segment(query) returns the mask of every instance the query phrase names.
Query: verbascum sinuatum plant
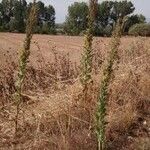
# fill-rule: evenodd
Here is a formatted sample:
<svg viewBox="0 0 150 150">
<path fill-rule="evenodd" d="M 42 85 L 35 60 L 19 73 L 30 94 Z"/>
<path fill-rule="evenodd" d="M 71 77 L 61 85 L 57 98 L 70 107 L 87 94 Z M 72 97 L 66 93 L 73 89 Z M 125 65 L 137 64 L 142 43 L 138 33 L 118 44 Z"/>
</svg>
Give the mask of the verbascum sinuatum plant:
<svg viewBox="0 0 150 150">
<path fill-rule="evenodd" d="M 29 16 L 27 20 L 26 29 L 26 35 L 23 47 L 21 50 L 21 52 L 19 60 L 19 65 L 18 78 L 16 82 L 16 94 L 15 98 L 16 102 L 16 117 L 15 121 L 16 131 L 17 133 L 18 125 L 18 118 L 20 110 L 20 106 L 22 102 L 22 92 L 24 80 L 26 73 L 26 69 L 29 59 L 30 54 L 30 50 L 31 40 L 33 35 L 34 29 L 36 25 L 37 19 L 37 10 L 38 10 L 37 8 L 36 1 L 34 0 L 32 6 L 32 8 L 31 8 Z"/>
<path fill-rule="evenodd" d="M 81 66 L 81 74 L 80 79 L 83 86 L 85 86 L 92 81 L 91 72 L 92 74 L 92 59 L 93 55 L 92 51 L 93 35 L 94 20 L 95 20 L 97 4 L 97 0 L 90 0 L 89 3 L 89 8 L 88 23 L 88 27 L 87 27 L 84 39 L 84 50 L 82 55 Z"/>
<path fill-rule="evenodd" d="M 107 124 L 106 118 L 107 114 L 107 109 L 106 109 L 109 96 L 109 86 L 112 79 L 113 71 L 114 73 L 113 67 L 115 62 L 119 60 L 118 53 L 118 49 L 119 49 L 122 32 L 122 31 L 126 18 L 122 19 L 123 18 L 119 18 L 116 24 L 115 28 L 113 32 L 111 41 L 110 46 L 111 44 L 111 50 L 109 54 L 109 59 L 108 57 L 107 63 L 103 71 L 103 77 L 100 85 L 100 89 L 98 97 L 98 101 L 96 115 L 96 132 L 98 140 L 98 148 L 99 150 L 103 150 L 106 149 L 106 141 L 105 132 Z"/>
</svg>

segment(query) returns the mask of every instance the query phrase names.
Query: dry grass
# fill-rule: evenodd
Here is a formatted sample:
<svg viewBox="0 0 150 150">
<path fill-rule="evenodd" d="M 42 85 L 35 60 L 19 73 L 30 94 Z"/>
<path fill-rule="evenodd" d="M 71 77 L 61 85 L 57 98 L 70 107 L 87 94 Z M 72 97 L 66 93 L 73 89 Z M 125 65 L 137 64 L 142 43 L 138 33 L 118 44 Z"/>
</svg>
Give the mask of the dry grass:
<svg viewBox="0 0 150 150">
<path fill-rule="evenodd" d="M 10 45 L 6 44 L 5 33 L 0 34 L 0 46 L 4 55 L 0 55 L 1 62 L 0 79 L 0 149 L 33 149 L 74 150 L 87 149 L 92 150 L 97 149 L 96 137 L 94 131 L 94 120 L 93 113 L 95 112 L 95 108 L 99 83 L 105 61 L 107 57 L 107 50 L 109 50 L 109 39 L 101 38 L 96 38 L 94 46 L 93 77 L 93 83 L 89 91 L 88 100 L 86 103 L 82 103 L 81 99 L 82 93 L 82 86 L 81 86 L 78 78 L 79 72 L 79 63 L 82 43 L 80 37 L 53 37 L 37 35 L 34 37 L 34 41 L 38 42 L 39 47 L 33 42 L 31 50 L 32 52 L 30 60 L 32 60 L 29 64 L 24 89 L 24 101 L 19 119 L 20 128 L 18 137 L 14 140 L 14 112 L 15 108 L 11 97 L 15 90 L 14 83 L 17 69 L 16 60 L 17 55 L 15 54 L 18 47 L 15 42 L 20 41 L 21 44 L 23 35 L 13 34 L 7 34 Z M 115 70 L 114 77 L 110 87 L 110 93 L 108 109 L 108 120 L 107 133 L 108 149 L 115 150 L 149 149 L 149 134 L 150 122 L 149 118 L 150 96 L 150 76 L 150 51 L 149 38 L 128 38 L 123 38 L 119 53 L 120 59 L 120 65 Z M 49 41 L 51 38 L 50 42 L 43 42 L 45 41 Z M 9 53 L 5 53 L 8 49 Z"/>
</svg>

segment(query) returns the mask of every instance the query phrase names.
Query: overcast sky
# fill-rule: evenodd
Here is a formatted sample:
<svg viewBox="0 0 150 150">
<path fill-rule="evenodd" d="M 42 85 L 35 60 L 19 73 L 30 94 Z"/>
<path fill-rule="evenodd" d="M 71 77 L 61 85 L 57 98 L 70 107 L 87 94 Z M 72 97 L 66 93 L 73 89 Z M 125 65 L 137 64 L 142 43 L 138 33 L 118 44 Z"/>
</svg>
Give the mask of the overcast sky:
<svg viewBox="0 0 150 150">
<path fill-rule="evenodd" d="M 67 9 L 69 5 L 76 1 L 81 2 L 81 1 L 85 1 L 85 2 L 89 0 L 40 0 L 46 3 L 47 5 L 50 4 L 54 6 L 56 11 L 56 22 L 59 23 L 64 21 L 67 14 Z M 134 4 L 136 9 L 135 13 L 137 13 L 145 15 L 147 19 L 148 18 L 149 20 L 150 16 L 150 0 L 131 0 Z M 99 0 L 99 2 L 103 1 L 104 0 Z M 28 2 L 33 0 L 27 0 Z"/>
</svg>

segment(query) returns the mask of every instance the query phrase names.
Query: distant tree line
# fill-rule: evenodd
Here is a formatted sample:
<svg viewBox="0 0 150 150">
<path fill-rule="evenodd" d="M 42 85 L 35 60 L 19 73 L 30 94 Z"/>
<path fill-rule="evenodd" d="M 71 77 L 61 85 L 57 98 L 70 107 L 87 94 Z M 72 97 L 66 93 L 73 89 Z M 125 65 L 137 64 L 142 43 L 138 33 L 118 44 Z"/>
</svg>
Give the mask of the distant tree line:
<svg viewBox="0 0 150 150">
<path fill-rule="evenodd" d="M 27 4 L 26 0 L 2 0 L 2 2 L 0 4 L 0 31 L 16 32 L 20 32 L 21 33 L 25 32 L 26 21 L 29 15 L 30 10 L 32 5 L 32 3 Z M 38 16 L 38 20 L 37 25 L 35 31 L 37 33 L 46 33 L 44 34 L 53 33 L 54 35 L 55 31 L 55 10 L 52 5 L 46 6 L 43 2 L 39 1 L 37 2 Z"/>
<path fill-rule="evenodd" d="M 39 1 L 37 2 L 38 14 L 38 20 L 36 28 L 34 32 L 36 33 L 45 34 L 56 34 L 79 35 L 83 35 L 87 27 L 88 21 L 88 4 L 84 2 L 76 2 L 72 4 L 72 5 L 68 7 L 68 14 L 64 23 L 62 24 L 55 24 L 55 9 L 52 5 L 46 6 L 43 2 Z M 135 8 L 132 2 L 125 0 L 118 2 L 119 1 L 115 1 L 111 0 L 113 1 L 102 1 L 104 2 L 98 4 L 98 10 L 96 15 L 96 19 L 94 23 L 94 35 L 97 36 L 110 36 L 112 33 L 114 27 L 118 18 L 127 16 L 127 20 L 124 26 L 124 34 L 128 34 L 131 27 L 137 24 L 145 24 L 146 18 L 142 15 L 133 14 Z M 0 31 L 14 32 L 18 32 L 21 33 L 25 32 L 26 21 L 29 15 L 30 10 L 32 3 L 27 3 L 26 0 L 3 0 L 0 4 Z M 149 30 L 149 28 L 146 29 Z M 140 28 L 141 30 L 141 25 Z"/>
<path fill-rule="evenodd" d="M 110 36 L 112 32 L 118 18 L 128 16 L 127 20 L 124 27 L 124 33 L 127 34 L 129 30 L 129 28 L 135 24 L 144 23 L 145 23 L 146 18 L 142 15 L 138 15 L 132 14 L 134 12 L 135 8 L 132 2 L 125 0 L 123 1 L 103 1 L 103 2 L 98 4 L 98 9 L 97 16 L 95 22 L 95 33 L 93 33 L 97 36 Z M 78 35 L 83 34 L 87 26 L 88 4 L 84 2 L 75 2 L 75 3 L 68 7 L 68 15 L 66 18 L 65 24 L 64 25 L 64 32 L 70 35 Z"/>
</svg>

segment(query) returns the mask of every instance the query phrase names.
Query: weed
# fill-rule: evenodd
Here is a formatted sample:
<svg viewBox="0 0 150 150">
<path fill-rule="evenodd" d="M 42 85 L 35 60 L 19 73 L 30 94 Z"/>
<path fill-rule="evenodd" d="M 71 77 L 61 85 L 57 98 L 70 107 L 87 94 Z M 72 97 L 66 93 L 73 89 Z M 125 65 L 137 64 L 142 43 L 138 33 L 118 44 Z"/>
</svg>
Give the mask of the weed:
<svg viewBox="0 0 150 150">
<path fill-rule="evenodd" d="M 93 38 L 93 29 L 95 17 L 96 16 L 97 0 L 90 0 L 89 3 L 90 3 L 89 6 L 89 10 L 88 23 L 88 27 L 85 34 L 84 41 L 84 51 L 82 55 L 81 66 L 81 82 L 85 88 L 86 89 L 87 84 L 89 84 L 92 80 L 91 73 L 92 75 L 92 68 L 93 52 L 92 48 Z"/>
<path fill-rule="evenodd" d="M 19 63 L 19 68 L 18 79 L 16 83 L 16 91 L 17 89 L 16 96 L 16 100 L 17 98 L 16 105 L 16 116 L 15 125 L 16 127 L 15 131 L 17 134 L 18 126 L 18 119 L 19 115 L 18 117 L 20 110 L 20 106 L 22 102 L 22 88 L 24 80 L 26 73 L 26 68 L 30 54 L 30 47 L 31 41 L 33 34 L 34 28 L 36 24 L 37 16 L 37 12 L 36 1 L 34 0 L 34 2 L 31 9 L 29 18 L 28 18 L 27 22 L 26 33 L 26 37 L 25 39 L 23 48 L 21 52 Z"/>
<path fill-rule="evenodd" d="M 105 131 L 107 123 L 106 120 L 106 114 L 107 116 L 106 108 L 108 97 L 109 96 L 108 89 L 113 72 L 113 67 L 114 63 L 117 59 L 118 48 L 120 44 L 121 32 L 121 24 L 119 19 L 118 22 L 116 26 L 115 31 L 114 31 L 111 43 L 111 50 L 110 55 L 108 59 L 107 65 L 103 72 L 103 78 L 101 82 L 100 92 L 99 93 L 97 110 L 96 115 L 96 130 L 98 141 L 98 146 L 99 150 L 104 150 L 106 148 L 105 141 Z"/>
</svg>

